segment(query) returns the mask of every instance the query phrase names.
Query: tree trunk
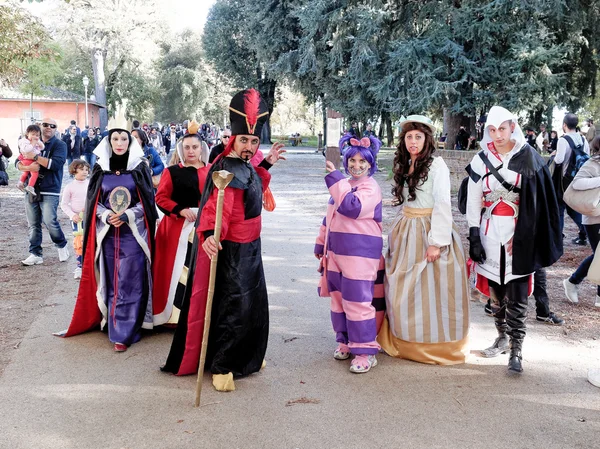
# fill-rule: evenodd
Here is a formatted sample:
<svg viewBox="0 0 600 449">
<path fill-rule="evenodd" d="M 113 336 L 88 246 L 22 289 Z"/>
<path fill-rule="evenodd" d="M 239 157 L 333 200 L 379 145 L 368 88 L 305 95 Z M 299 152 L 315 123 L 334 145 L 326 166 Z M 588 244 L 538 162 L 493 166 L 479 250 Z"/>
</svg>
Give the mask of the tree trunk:
<svg viewBox="0 0 600 449">
<path fill-rule="evenodd" d="M 269 116 L 263 130 L 266 130 L 267 134 L 263 133 L 264 138 L 263 142 L 271 144 L 271 133 L 270 118 L 274 108 L 275 96 L 275 92 L 277 81 L 269 78 L 265 78 L 263 79 L 259 79 L 258 84 L 258 90 L 268 106 Z"/>
<path fill-rule="evenodd" d="M 389 113 L 385 111 L 381 111 L 381 119 L 379 131 L 377 134 L 378 137 L 382 142 L 384 138 L 386 120 L 389 114 Z"/>
<path fill-rule="evenodd" d="M 324 150 L 326 148 L 327 136 L 327 109 L 325 103 L 325 97 L 322 93 L 320 96 L 321 100 L 322 111 L 323 125 L 323 146 Z"/>
<path fill-rule="evenodd" d="M 104 64 L 106 52 L 100 48 L 96 48 L 92 53 L 92 65 L 95 83 L 95 94 L 97 102 L 105 106 L 105 108 L 99 108 L 99 114 L 100 128 L 103 132 L 108 123 L 108 112 L 107 108 L 105 79 Z"/>
<path fill-rule="evenodd" d="M 552 127 L 553 125 L 553 113 L 554 105 L 548 105 L 546 111 L 546 123 L 547 125 L 546 130 L 549 134 L 553 129 Z"/>
<path fill-rule="evenodd" d="M 387 146 L 391 148 L 394 144 L 394 136 L 392 122 L 391 115 L 390 117 L 389 113 L 386 119 L 387 137 Z"/>
<path fill-rule="evenodd" d="M 465 126 L 468 132 L 472 135 L 475 131 L 475 117 L 470 117 L 463 114 L 462 113 L 458 114 L 451 113 L 447 108 L 444 108 L 443 113 L 444 126 L 443 133 L 449 133 L 446 142 L 446 149 L 454 149 L 457 135 L 461 126 Z M 437 136 L 434 137 L 437 142 Z"/>
</svg>

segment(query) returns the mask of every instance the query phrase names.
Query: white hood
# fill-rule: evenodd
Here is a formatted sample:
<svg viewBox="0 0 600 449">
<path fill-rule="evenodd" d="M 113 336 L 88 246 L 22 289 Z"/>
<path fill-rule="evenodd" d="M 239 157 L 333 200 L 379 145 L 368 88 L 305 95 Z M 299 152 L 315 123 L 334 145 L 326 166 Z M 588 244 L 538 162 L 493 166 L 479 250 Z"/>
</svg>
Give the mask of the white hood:
<svg viewBox="0 0 600 449">
<path fill-rule="evenodd" d="M 112 155 L 112 150 L 107 136 L 106 135 L 98 145 L 93 152 L 98 157 L 97 162 L 104 171 L 110 171 L 110 158 Z M 128 171 L 133 170 L 140 162 L 145 161 L 143 150 L 136 139 L 132 137 L 132 141 L 129 148 L 129 154 L 127 168 Z"/>
<path fill-rule="evenodd" d="M 493 126 L 497 128 L 504 122 L 511 119 L 515 125 L 515 129 L 511 136 L 511 140 L 516 142 L 515 148 L 519 149 L 526 143 L 524 134 L 518 123 L 516 116 L 506 109 L 500 106 L 493 106 L 489 111 L 485 125 L 484 134 L 480 143 L 481 149 L 488 149 L 488 143 L 492 142 L 489 133 L 488 126 Z"/>
<path fill-rule="evenodd" d="M 209 158 L 210 152 L 208 146 L 204 140 L 200 139 L 201 145 L 201 153 L 200 158 L 202 162 L 206 165 L 208 165 Z M 178 140 L 176 146 L 176 150 L 180 160 L 180 163 L 185 166 L 183 154 L 183 137 Z"/>
</svg>

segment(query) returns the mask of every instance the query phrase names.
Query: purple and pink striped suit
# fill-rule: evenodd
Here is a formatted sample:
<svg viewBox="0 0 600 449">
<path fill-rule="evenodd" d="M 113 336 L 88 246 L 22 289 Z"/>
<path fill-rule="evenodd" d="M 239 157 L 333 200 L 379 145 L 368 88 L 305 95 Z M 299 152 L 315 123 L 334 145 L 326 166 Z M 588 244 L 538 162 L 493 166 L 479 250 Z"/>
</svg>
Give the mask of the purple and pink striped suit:
<svg viewBox="0 0 600 449">
<path fill-rule="evenodd" d="M 322 256 L 321 279 L 318 290 L 320 296 L 331 297 L 331 319 L 338 343 L 348 344 L 353 354 L 377 354 L 379 346 L 376 340 L 377 331 L 383 317 L 385 306 L 383 282 L 384 268 L 382 230 L 382 196 L 380 188 L 376 181 L 368 176 L 346 179 L 340 171 L 334 171 L 324 178 L 331 195 L 326 216 L 323 221 L 317 238 L 314 253 Z"/>
</svg>

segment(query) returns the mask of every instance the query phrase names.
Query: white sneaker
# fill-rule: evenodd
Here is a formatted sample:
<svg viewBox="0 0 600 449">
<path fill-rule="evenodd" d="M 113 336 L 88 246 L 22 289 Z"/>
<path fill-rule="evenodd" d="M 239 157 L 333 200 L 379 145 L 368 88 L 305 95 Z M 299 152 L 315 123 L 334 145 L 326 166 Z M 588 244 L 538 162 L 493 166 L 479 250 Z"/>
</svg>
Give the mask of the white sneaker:
<svg viewBox="0 0 600 449">
<path fill-rule="evenodd" d="M 564 279 L 563 283 L 565 294 L 570 303 L 577 304 L 578 304 L 579 300 L 578 299 L 578 285 L 570 282 L 569 279 Z"/>
<path fill-rule="evenodd" d="M 600 307 L 600 296 L 596 295 L 595 302 L 595 307 Z"/>
<path fill-rule="evenodd" d="M 82 268 L 78 267 L 74 270 L 74 279 L 81 279 L 82 272 Z"/>
<path fill-rule="evenodd" d="M 66 246 L 62 248 L 58 248 L 58 254 L 60 263 L 68 260 L 70 255 L 69 252 L 67 245 L 64 245 Z"/>
<path fill-rule="evenodd" d="M 25 260 L 21 261 L 22 264 L 26 266 L 30 266 L 43 263 L 43 258 L 39 256 L 33 255 L 35 254 L 30 254 Z"/>
<path fill-rule="evenodd" d="M 597 387 L 600 387 L 600 369 L 596 368 L 595 369 L 591 368 L 590 368 L 588 372 L 588 381 L 593 385 Z"/>
</svg>

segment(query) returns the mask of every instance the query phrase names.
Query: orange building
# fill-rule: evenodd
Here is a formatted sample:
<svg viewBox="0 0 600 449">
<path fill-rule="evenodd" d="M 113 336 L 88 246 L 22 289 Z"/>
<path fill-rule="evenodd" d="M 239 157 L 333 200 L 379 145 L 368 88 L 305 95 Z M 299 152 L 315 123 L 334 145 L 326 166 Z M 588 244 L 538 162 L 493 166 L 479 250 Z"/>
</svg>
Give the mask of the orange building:
<svg viewBox="0 0 600 449">
<path fill-rule="evenodd" d="M 38 122 L 45 117 L 50 117 L 56 120 L 58 126 L 57 130 L 62 133 L 69 125 L 71 120 L 75 120 L 82 131 L 85 127 L 85 96 L 51 87 L 44 88 L 44 94 L 33 97 L 33 102 L 30 101 L 30 96 L 14 89 L 0 88 L 0 137 L 7 141 L 13 152 L 17 149 L 18 138 L 33 121 Z M 88 124 L 95 127 L 99 127 L 99 109 L 106 107 L 88 98 Z"/>
</svg>

